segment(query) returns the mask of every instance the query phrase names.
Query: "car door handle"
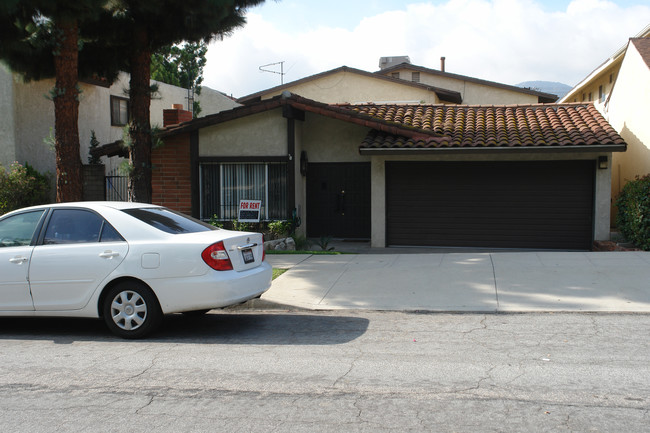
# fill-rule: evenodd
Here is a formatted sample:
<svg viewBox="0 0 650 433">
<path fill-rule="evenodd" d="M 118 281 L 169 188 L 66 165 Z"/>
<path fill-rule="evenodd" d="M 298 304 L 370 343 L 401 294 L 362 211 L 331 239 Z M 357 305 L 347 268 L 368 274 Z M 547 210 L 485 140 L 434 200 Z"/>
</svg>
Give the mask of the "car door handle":
<svg viewBox="0 0 650 433">
<path fill-rule="evenodd" d="M 99 257 L 109 259 L 111 259 L 115 257 L 117 257 L 121 254 L 118 252 L 108 251 L 104 251 L 104 252 L 99 254 Z"/>
<path fill-rule="evenodd" d="M 21 264 L 27 262 L 28 259 L 26 257 L 18 256 L 20 257 L 16 257 L 9 259 L 10 262 L 16 264 Z"/>
</svg>

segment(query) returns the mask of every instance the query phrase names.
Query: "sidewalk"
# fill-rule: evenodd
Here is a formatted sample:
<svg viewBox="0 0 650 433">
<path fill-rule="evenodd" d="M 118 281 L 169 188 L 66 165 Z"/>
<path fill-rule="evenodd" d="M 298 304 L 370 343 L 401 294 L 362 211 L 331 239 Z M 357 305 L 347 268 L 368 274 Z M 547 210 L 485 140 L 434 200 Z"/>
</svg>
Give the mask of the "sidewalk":
<svg viewBox="0 0 650 433">
<path fill-rule="evenodd" d="M 650 313 L 650 252 L 448 252 L 396 251 L 391 248 L 362 254 L 330 255 L 267 255 L 267 260 L 274 268 L 290 269 L 274 281 L 270 290 L 257 301 L 259 305 L 316 310 L 357 309 L 386 310 L 477 312 L 579 311 L 584 312 L 637 312 Z"/>
</svg>

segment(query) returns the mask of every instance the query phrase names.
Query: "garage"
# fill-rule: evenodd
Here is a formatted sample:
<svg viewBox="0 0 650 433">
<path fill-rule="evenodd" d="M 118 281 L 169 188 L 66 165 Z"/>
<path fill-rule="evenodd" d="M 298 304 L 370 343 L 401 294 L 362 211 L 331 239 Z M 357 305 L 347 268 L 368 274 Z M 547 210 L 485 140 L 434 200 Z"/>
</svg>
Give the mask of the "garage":
<svg viewBox="0 0 650 433">
<path fill-rule="evenodd" d="M 563 160 L 559 161 L 428 162 L 386 162 L 386 237 L 388 246 L 429 246 L 452 247 L 516 248 L 590 250 L 593 237 L 595 162 L 591 160 Z"/>
</svg>

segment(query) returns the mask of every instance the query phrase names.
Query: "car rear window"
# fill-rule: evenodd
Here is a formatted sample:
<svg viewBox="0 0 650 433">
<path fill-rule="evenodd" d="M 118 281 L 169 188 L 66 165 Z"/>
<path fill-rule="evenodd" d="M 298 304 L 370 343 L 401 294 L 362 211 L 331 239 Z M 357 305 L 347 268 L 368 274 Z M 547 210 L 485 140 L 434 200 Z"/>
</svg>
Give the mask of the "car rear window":
<svg viewBox="0 0 650 433">
<path fill-rule="evenodd" d="M 216 227 L 185 215 L 165 208 L 140 208 L 136 209 L 125 209 L 123 212 L 158 229 L 167 233 L 173 234 L 190 233 L 214 230 L 218 230 Z"/>
</svg>

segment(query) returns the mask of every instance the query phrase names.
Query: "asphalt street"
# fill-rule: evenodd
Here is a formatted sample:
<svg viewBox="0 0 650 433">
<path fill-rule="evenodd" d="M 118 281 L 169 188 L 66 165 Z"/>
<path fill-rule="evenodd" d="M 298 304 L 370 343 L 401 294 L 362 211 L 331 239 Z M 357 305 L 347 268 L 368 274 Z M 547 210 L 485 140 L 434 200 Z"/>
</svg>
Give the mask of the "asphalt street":
<svg viewBox="0 0 650 433">
<path fill-rule="evenodd" d="M 229 310 L 191 319 L 180 315 L 168 317 L 162 329 L 149 340 L 128 342 L 111 336 L 99 320 L 0 318 L 0 431 L 13 432 L 298 432 L 412 432 L 433 431 L 456 432 L 645 432 L 650 421 L 650 315 L 590 313 L 466 314 L 357 311 L 281 311 Z"/>
</svg>

